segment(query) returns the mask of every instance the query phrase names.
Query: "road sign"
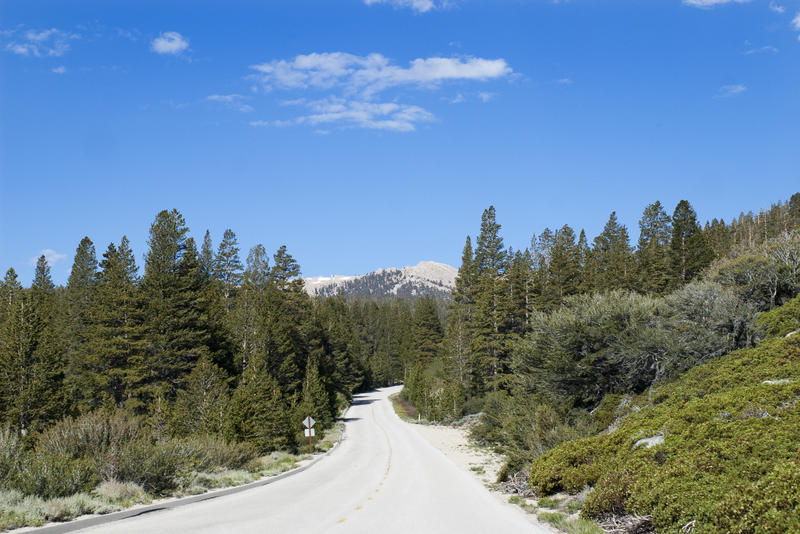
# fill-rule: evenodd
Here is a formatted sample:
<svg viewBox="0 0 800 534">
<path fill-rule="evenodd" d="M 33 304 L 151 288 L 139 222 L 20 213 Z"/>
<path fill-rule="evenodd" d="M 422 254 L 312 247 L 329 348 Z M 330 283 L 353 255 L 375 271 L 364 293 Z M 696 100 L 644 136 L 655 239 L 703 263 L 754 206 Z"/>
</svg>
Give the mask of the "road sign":
<svg viewBox="0 0 800 534">
<path fill-rule="evenodd" d="M 311 428 L 312 429 L 309 429 L 308 428 L 304 430 L 306 438 L 307 437 L 311 437 L 315 436 L 315 429 Z"/>
<path fill-rule="evenodd" d="M 315 421 L 312 416 L 308 416 L 303 422 L 304 426 L 307 428 L 311 428 L 315 425 Z"/>
</svg>

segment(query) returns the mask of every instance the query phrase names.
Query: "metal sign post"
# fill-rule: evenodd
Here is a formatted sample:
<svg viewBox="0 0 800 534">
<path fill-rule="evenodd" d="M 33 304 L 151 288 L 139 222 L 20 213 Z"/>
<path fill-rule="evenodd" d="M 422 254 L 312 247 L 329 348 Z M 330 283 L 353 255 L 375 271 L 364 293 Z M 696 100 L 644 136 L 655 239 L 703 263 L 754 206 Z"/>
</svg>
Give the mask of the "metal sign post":
<svg viewBox="0 0 800 534">
<path fill-rule="evenodd" d="M 313 427 L 316 421 L 309 415 L 303 422 L 305 429 L 305 434 L 309 439 L 309 453 L 312 454 L 313 452 L 313 443 L 312 439 L 315 434 L 315 430 Z"/>
</svg>

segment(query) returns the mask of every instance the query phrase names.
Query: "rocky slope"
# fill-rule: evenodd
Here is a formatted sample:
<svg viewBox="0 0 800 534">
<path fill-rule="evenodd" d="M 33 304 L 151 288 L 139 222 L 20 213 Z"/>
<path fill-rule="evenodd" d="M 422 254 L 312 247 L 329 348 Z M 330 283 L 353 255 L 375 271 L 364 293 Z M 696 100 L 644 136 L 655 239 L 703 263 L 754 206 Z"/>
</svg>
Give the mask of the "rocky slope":
<svg viewBox="0 0 800 534">
<path fill-rule="evenodd" d="M 346 296 L 369 297 L 415 297 L 429 295 L 439 298 L 450 298 L 450 291 L 454 288 L 457 269 L 445 264 L 429 261 L 423 261 L 416 265 L 399 268 L 380 269 L 374 272 L 358 276 L 347 276 L 335 275 L 328 277 L 314 277 L 304 278 L 306 291 L 313 296 L 331 296 L 341 293 Z"/>
</svg>

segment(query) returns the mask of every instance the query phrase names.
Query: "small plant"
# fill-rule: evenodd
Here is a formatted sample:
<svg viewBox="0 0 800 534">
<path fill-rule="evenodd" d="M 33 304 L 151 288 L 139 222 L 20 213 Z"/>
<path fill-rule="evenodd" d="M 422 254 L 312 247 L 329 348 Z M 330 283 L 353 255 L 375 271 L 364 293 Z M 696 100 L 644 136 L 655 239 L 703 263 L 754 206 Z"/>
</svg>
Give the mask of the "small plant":
<svg viewBox="0 0 800 534">
<path fill-rule="evenodd" d="M 552 525 L 556 528 L 560 530 L 565 531 L 567 527 L 567 523 L 566 516 L 559 512 L 542 512 L 537 515 L 538 520 L 546 522 Z"/>
<path fill-rule="evenodd" d="M 559 500 L 549 497 L 544 497 L 538 500 L 538 506 L 542 508 L 555 509 L 559 509 Z"/>
<path fill-rule="evenodd" d="M 149 500 L 146 493 L 142 487 L 132 482 L 121 482 L 113 479 L 103 482 L 94 489 L 92 493 L 99 498 L 111 503 L 118 504 L 125 506 L 148 502 Z"/>
<path fill-rule="evenodd" d="M 566 510 L 568 514 L 573 514 L 578 512 L 582 509 L 583 503 L 577 500 L 573 500 L 568 502 L 566 506 Z"/>
</svg>

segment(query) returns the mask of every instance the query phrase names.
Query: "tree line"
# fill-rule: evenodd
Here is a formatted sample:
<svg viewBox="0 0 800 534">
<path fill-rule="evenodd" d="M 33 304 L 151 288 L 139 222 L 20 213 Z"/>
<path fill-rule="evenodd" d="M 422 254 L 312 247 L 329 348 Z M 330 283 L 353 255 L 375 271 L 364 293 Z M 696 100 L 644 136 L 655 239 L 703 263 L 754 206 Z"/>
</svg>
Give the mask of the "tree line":
<svg viewBox="0 0 800 534">
<path fill-rule="evenodd" d="M 24 289 L 12 268 L 8 270 L 0 286 L 0 423 L 31 439 L 65 417 L 74 417 L 100 410 L 119 411 L 147 420 L 149 425 L 170 436 L 211 434 L 256 445 L 262 451 L 294 449 L 302 438 L 301 418 L 313 414 L 320 429 L 329 426 L 357 389 L 402 381 L 404 369 L 413 358 L 408 335 L 413 325 L 412 302 L 347 301 L 340 297 L 310 299 L 304 290 L 299 265 L 283 245 L 270 258 L 262 244 L 251 248 L 243 263 L 235 232 L 227 229 L 216 251 L 207 230 L 199 250 L 182 215 L 176 210 L 160 212 L 152 222 L 142 276 L 127 237 L 109 245 L 98 259 L 93 242 L 87 236 L 78 245 L 69 279 L 64 287 L 55 287 L 46 258 L 39 257 L 31 286 Z"/>
<path fill-rule="evenodd" d="M 515 461 L 529 460 L 561 441 L 592 433 L 601 425 L 598 408 L 607 396 L 641 392 L 659 381 L 670 380 L 700 362 L 755 343 L 760 335 L 754 321 L 756 314 L 781 304 L 800 292 L 800 193 L 787 202 L 778 203 L 757 215 L 743 215 L 729 224 L 716 219 L 702 227 L 689 201 L 681 200 L 670 215 L 659 201 L 646 206 L 639 222 L 640 236 L 634 248 L 627 229 L 612 212 L 601 233 L 589 243 L 584 230 L 577 233 L 568 225 L 533 236 L 530 248 L 516 251 L 504 245 L 493 206 L 484 211 L 477 240 L 467 239 L 444 329 L 434 325 L 427 329 L 432 351 L 420 355 L 409 371 L 404 394 L 430 419 L 451 419 L 483 410 L 477 434 L 504 447 Z"/>
</svg>

